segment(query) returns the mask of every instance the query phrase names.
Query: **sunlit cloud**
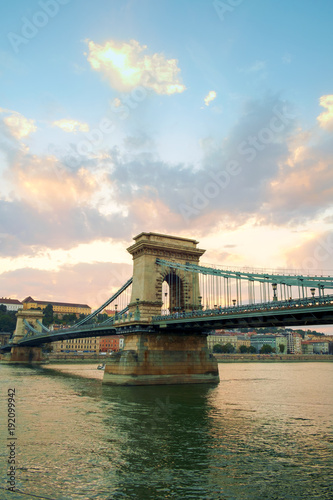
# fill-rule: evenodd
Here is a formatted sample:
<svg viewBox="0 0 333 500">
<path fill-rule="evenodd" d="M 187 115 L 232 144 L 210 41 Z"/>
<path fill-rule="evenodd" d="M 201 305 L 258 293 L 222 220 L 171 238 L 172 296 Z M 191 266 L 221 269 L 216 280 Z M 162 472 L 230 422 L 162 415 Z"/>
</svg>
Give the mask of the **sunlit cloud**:
<svg viewBox="0 0 333 500">
<path fill-rule="evenodd" d="M 21 300 L 30 295 L 35 298 L 53 301 L 79 302 L 86 303 L 93 308 L 100 306 L 128 280 L 132 273 L 132 263 L 117 263 L 112 260 L 108 262 L 82 262 L 74 264 L 64 264 L 56 270 L 43 269 L 42 265 L 39 269 L 22 266 L 15 270 L 0 274 L 0 283 L 1 289 L 6 291 L 9 296 L 16 297 Z M 126 245 L 127 241 L 123 246 L 123 252 L 126 259 Z"/>
<path fill-rule="evenodd" d="M 300 240 L 295 246 L 292 246 L 285 251 L 285 256 L 289 267 L 298 268 L 302 273 L 306 272 L 310 274 L 331 274 L 333 269 L 333 233 L 330 231 L 321 232 L 306 232 Z"/>
<path fill-rule="evenodd" d="M 15 111 L 8 110 L 0 108 L 0 113 L 5 115 L 3 119 L 3 122 L 12 136 L 19 140 L 23 138 L 36 131 L 38 129 L 35 125 L 35 121 L 27 118 Z"/>
<path fill-rule="evenodd" d="M 70 133 L 75 133 L 79 131 L 82 132 L 88 132 L 89 128 L 88 124 L 73 120 L 62 119 L 62 120 L 55 121 L 54 120 L 53 125 L 60 128 L 64 131 Z"/>
<path fill-rule="evenodd" d="M 122 92 L 128 91 L 138 86 L 142 86 L 153 90 L 158 94 L 165 94 L 169 95 L 183 92 L 186 88 L 181 82 L 179 78 L 180 69 L 178 68 L 176 59 L 166 59 L 164 55 L 156 53 L 149 55 L 142 54 L 147 48 L 147 46 L 141 46 L 138 41 L 132 40 L 128 43 L 117 43 L 113 40 L 109 40 L 103 45 L 98 45 L 92 41 L 88 41 L 89 52 L 86 56 L 91 66 L 94 70 L 102 73 L 110 83 L 112 87 Z"/>
<path fill-rule="evenodd" d="M 47 156 L 27 155 L 23 153 L 16 156 L 16 160 L 11 167 L 10 176 L 16 195 L 33 206 L 45 210 L 64 210 L 70 207 L 83 202 L 87 203 L 98 188 L 97 182 L 94 176 L 86 169 L 82 167 L 77 172 L 73 172 L 64 168 L 53 156 Z"/>
<path fill-rule="evenodd" d="M 209 106 L 210 103 L 217 97 L 217 93 L 214 91 L 210 91 L 206 97 L 204 99 L 205 105 L 208 106 Z"/>
<path fill-rule="evenodd" d="M 333 95 L 326 95 L 321 97 L 319 102 L 322 107 L 326 109 L 326 111 L 320 114 L 317 119 L 321 128 L 328 130 L 333 130 Z"/>
</svg>

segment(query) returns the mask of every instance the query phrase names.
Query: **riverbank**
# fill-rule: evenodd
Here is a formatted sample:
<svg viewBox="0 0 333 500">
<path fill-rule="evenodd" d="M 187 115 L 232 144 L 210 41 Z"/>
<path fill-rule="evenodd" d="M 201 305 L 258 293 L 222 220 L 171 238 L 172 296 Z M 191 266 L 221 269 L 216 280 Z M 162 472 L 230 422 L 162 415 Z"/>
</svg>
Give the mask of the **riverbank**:
<svg viewBox="0 0 333 500">
<path fill-rule="evenodd" d="M 215 353 L 214 356 L 219 363 L 233 363 L 256 362 L 333 362 L 333 355 L 303 355 L 287 354 L 283 355 L 243 354 L 219 354 Z M 107 362 L 110 356 L 91 355 L 49 354 L 45 360 L 37 363 L 40 364 L 50 364 L 101 364 Z M 4 359 L 0 359 L 0 364 L 20 364 L 22 363 L 9 361 Z"/>
<path fill-rule="evenodd" d="M 287 354 L 283 355 L 257 354 L 217 354 L 217 353 L 213 355 L 219 363 L 248 362 L 333 362 L 333 355 L 327 355 L 313 354 L 307 355 Z"/>
</svg>

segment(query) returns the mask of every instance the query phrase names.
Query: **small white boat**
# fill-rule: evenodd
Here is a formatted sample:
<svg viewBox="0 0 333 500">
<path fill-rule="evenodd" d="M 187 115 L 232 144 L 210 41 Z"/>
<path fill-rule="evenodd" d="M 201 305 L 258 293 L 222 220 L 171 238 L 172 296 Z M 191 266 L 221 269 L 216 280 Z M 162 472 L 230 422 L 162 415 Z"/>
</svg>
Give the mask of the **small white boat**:
<svg viewBox="0 0 333 500">
<path fill-rule="evenodd" d="M 105 364 L 100 364 L 102 365 L 98 365 L 97 369 L 100 370 L 104 370 L 105 368 Z"/>
</svg>

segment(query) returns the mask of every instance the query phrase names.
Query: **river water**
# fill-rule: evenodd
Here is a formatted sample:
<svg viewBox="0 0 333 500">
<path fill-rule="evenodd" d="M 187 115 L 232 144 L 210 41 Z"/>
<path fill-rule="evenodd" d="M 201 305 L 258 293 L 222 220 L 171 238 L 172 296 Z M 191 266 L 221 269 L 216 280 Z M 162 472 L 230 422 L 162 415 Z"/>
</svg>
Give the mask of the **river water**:
<svg viewBox="0 0 333 500">
<path fill-rule="evenodd" d="M 333 500 L 333 363 L 240 363 L 219 365 L 221 381 L 218 385 L 139 387 L 113 387 L 100 385 L 102 373 L 93 365 L 59 365 L 45 369 L 0 364 L 1 394 L 1 448 L 0 452 L 1 474 L 0 498 L 20 500 L 42 498 L 61 500 L 84 499 L 143 499 L 269 500 L 282 499 Z M 15 477 L 17 492 L 6 491 L 8 466 L 7 389 L 15 389 L 16 406 Z"/>
</svg>

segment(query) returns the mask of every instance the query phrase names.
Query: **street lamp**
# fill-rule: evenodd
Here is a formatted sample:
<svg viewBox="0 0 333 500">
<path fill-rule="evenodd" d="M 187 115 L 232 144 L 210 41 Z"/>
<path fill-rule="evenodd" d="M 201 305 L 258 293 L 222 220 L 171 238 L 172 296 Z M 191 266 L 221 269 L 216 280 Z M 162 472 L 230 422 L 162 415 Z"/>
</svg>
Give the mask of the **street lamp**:
<svg viewBox="0 0 333 500">
<path fill-rule="evenodd" d="M 273 293 L 274 293 L 273 297 L 273 301 L 277 301 L 277 297 L 276 293 L 277 289 L 277 285 L 276 283 L 272 283 Z"/>
<path fill-rule="evenodd" d="M 233 303 L 234 308 L 236 304 L 236 299 L 233 299 L 232 301 Z"/>
<path fill-rule="evenodd" d="M 315 288 L 311 288 L 310 291 L 312 295 L 312 297 L 314 297 L 316 289 Z"/>
</svg>

